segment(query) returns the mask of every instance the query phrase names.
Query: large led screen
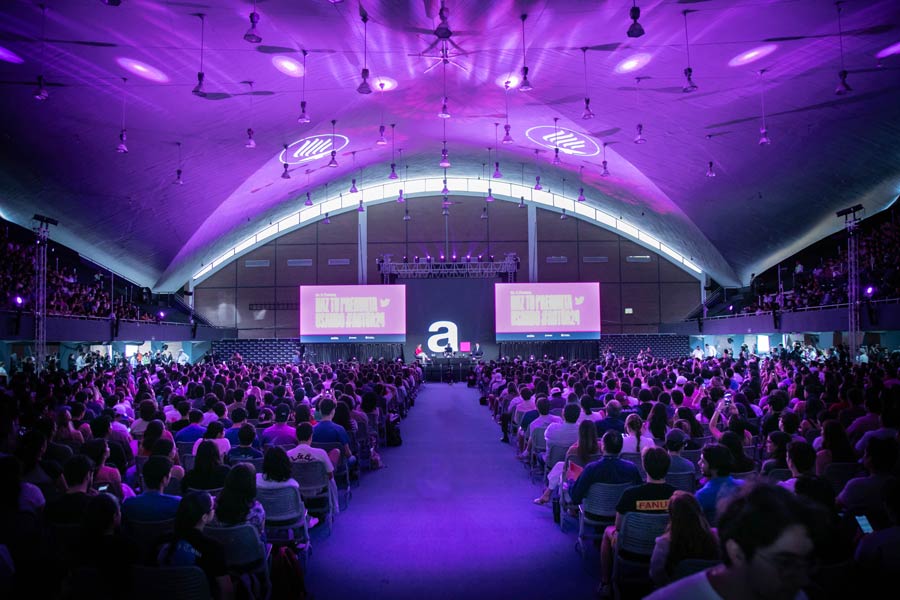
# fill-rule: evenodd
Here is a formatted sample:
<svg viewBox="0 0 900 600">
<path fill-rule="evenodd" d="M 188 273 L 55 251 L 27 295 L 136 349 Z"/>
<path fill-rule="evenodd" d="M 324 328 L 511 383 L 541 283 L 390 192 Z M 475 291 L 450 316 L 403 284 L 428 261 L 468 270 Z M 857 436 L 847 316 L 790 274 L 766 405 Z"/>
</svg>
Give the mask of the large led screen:
<svg viewBox="0 0 900 600">
<path fill-rule="evenodd" d="M 564 283 L 527 283 L 495 284 L 495 324 L 497 341 L 581 340 L 600 340 L 601 324 L 599 282 L 569 282 Z"/>
<path fill-rule="evenodd" d="M 328 286 L 300 286 L 299 317 L 300 341 L 305 343 L 350 342 L 404 342 L 406 338 L 406 287 L 402 285 L 332 285 Z"/>
</svg>

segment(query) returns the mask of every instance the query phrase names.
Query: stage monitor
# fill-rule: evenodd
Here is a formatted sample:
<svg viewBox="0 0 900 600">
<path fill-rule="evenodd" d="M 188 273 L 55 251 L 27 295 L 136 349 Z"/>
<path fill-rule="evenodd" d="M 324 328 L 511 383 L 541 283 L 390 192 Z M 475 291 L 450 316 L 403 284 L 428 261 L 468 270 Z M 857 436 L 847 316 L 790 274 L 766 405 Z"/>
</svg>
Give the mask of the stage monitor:
<svg viewBox="0 0 900 600">
<path fill-rule="evenodd" d="M 300 286 L 299 313 L 300 341 L 304 343 L 329 343 L 406 342 L 406 285 L 327 285 L 323 286 Z"/>
<path fill-rule="evenodd" d="M 601 324 L 599 282 L 567 282 L 563 283 L 495 283 L 495 322 L 497 342 L 510 341 L 584 340 L 600 340 Z"/>
</svg>

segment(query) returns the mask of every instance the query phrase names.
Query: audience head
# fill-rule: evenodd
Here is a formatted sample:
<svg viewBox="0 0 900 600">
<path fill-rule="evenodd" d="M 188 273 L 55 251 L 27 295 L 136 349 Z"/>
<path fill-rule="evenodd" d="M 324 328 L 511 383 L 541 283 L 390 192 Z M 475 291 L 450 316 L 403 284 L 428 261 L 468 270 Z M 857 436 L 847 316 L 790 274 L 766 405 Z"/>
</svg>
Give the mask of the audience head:
<svg viewBox="0 0 900 600">
<path fill-rule="evenodd" d="M 222 458 L 218 447 L 212 440 L 203 440 L 196 449 L 195 469 L 204 472 L 210 472 L 218 466 L 222 464 Z"/>
<path fill-rule="evenodd" d="M 622 407 L 620 403 L 616 400 L 610 400 L 605 406 L 607 417 L 612 418 L 619 418 L 622 411 Z"/>
<path fill-rule="evenodd" d="M 733 464 L 733 457 L 730 450 L 726 446 L 719 444 L 707 444 L 701 451 L 701 458 L 699 464 L 705 477 L 720 477 L 730 475 Z"/>
<path fill-rule="evenodd" d="M 265 455 L 262 469 L 265 479 L 271 481 L 283 482 L 291 479 L 291 465 L 290 460 L 284 448 L 276 446 L 267 449 Z"/>
<path fill-rule="evenodd" d="M 596 426 L 593 421 L 585 419 L 579 424 L 578 435 L 578 447 L 579 455 L 583 458 L 590 457 L 598 452 L 598 442 Z"/>
<path fill-rule="evenodd" d="M 203 420 L 203 412 L 198 409 L 191 409 L 188 414 L 188 419 L 191 425 L 199 425 Z"/>
<path fill-rule="evenodd" d="M 610 429 L 605 432 L 602 437 L 602 450 L 604 454 L 616 456 L 621 453 L 623 444 L 623 438 L 617 431 Z"/>
<path fill-rule="evenodd" d="M 307 422 L 305 422 L 298 425 L 296 429 L 296 436 L 299 443 L 307 444 L 312 441 L 313 432 L 313 428 L 311 424 Z"/>
<path fill-rule="evenodd" d="M 256 438 L 256 429 L 251 423 L 244 423 L 238 431 L 238 441 L 241 446 L 251 446 Z"/>
<path fill-rule="evenodd" d="M 101 493 L 91 498 L 86 508 L 82 523 L 84 534 L 89 538 L 112 534 L 119 525 L 121 520 L 120 504 L 117 498 L 109 493 Z"/>
<path fill-rule="evenodd" d="M 537 400 L 536 404 L 536 408 L 540 416 L 544 416 L 548 415 L 551 409 L 550 401 L 546 398 L 542 397 Z"/>
<path fill-rule="evenodd" d="M 323 418 L 333 417 L 336 405 L 334 401 L 329 397 L 325 397 L 320 399 L 317 405 L 319 411 Z"/>
<path fill-rule="evenodd" d="M 787 446 L 791 441 L 792 439 L 790 435 L 780 430 L 777 430 L 770 433 L 767 439 L 766 450 L 771 458 L 786 459 Z"/>
<path fill-rule="evenodd" d="M 281 424 L 286 423 L 289 419 L 291 414 L 291 410 L 290 405 L 286 403 L 282 403 L 277 406 L 275 410 L 274 418 L 276 423 Z"/>
<path fill-rule="evenodd" d="M 666 433 L 665 442 L 665 447 L 669 452 L 677 454 L 683 450 L 688 438 L 688 436 L 681 429 L 673 429 Z"/>
<path fill-rule="evenodd" d="M 184 539 L 194 529 L 202 529 L 214 516 L 214 507 L 212 498 L 209 493 L 202 491 L 193 491 L 183 496 L 176 513 L 174 526 L 175 534 L 175 539 Z M 174 549 L 175 543 L 169 545 L 170 556 Z"/>
<path fill-rule="evenodd" d="M 563 410 L 563 416 L 566 423 L 572 424 L 576 423 L 581 414 L 581 408 L 576 404 L 572 404 L 570 403 L 565 406 Z"/>
<path fill-rule="evenodd" d="M 642 463 L 648 478 L 657 481 L 664 480 L 669 470 L 671 464 L 671 460 L 668 453 L 665 449 L 657 447 L 645 447 L 642 452 Z"/>
<path fill-rule="evenodd" d="M 216 512 L 218 520 L 227 525 L 234 525 L 244 522 L 256 498 L 257 493 L 255 471 L 253 465 L 248 463 L 238 463 L 231 468 L 225 479 L 224 486 L 216 501 Z"/>
<path fill-rule="evenodd" d="M 810 443 L 798 441 L 794 441 L 788 444 L 787 455 L 787 464 L 795 478 L 802 474 L 808 474 L 814 469 L 816 460 L 816 452 Z"/>
<path fill-rule="evenodd" d="M 625 423 L 626 432 L 630 434 L 639 436 L 642 432 L 643 424 L 644 423 L 640 416 L 636 413 L 632 413 L 626 418 Z"/>
<path fill-rule="evenodd" d="M 159 491 L 165 488 L 168 483 L 173 463 L 168 457 L 156 455 L 148 458 L 141 470 L 142 479 L 145 490 Z"/>
<path fill-rule="evenodd" d="M 86 491 L 91 487 L 92 476 L 94 469 L 94 462 L 86 456 L 78 454 L 70 457 L 65 463 L 63 467 L 63 474 L 68 490 L 71 491 L 77 490 Z"/>
</svg>

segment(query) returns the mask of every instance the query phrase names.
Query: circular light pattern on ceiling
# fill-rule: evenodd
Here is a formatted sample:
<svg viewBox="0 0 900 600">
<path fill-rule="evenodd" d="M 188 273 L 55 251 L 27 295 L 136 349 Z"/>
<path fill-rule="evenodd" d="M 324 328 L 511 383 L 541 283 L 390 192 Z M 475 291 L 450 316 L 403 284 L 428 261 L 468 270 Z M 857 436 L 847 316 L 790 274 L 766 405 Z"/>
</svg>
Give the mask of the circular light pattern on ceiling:
<svg viewBox="0 0 900 600">
<path fill-rule="evenodd" d="M 515 88 L 519 85 L 520 81 L 519 76 L 511 73 L 510 74 L 502 75 L 495 80 L 496 85 L 504 89 L 508 81 L 510 89 Z"/>
<path fill-rule="evenodd" d="M 558 147 L 561 153 L 579 156 L 594 156 L 600 153 L 600 147 L 593 139 L 584 134 L 560 127 L 548 126 L 536 126 L 526 130 L 526 137 L 534 143 L 545 148 L 554 149 Z"/>
<path fill-rule="evenodd" d="M 298 78 L 304 76 L 304 68 L 302 63 L 290 57 L 280 55 L 272 56 L 272 64 L 277 69 L 288 76 Z"/>
<path fill-rule="evenodd" d="M 626 58 L 618 63 L 615 68 L 615 73 L 628 73 L 636 71 L 647 65 L 652 59 L 652 55 L 645 53 L 638 53 Z"/>
<path fill-rule="evenodd" d="M 0 47 L 0 60 L 10 63 L 15 64 L 22 64 L 26 61 L 12 51 L 7 49 L 3 47 Z"/>
<path fill-rule="evenodd" d="M 380 76 L 373 79 L 373 86 L 372 86 L 374 90 L 381 90 L 380 86 L 383 82 L 384 86 L 383 91 L 387 92 L 396 89 L 398 85 L 397 81 L 388 77 Z"/>
<path fill-rule="evenodd" d="M 337 133 L 333 137 L 334 142 L 332 146 L 332 134 L 327 134 L 306 137 L 289 144 L 287 148 L 280 153 L 279 158 L 280 162 L 295 165 L 306 163 L 329 155 L 332 150 L 339 152 L 349 144 L 349 137 Z"/>
<path fill-rule="evenodd" d="M 882 50 L 876 54 L 876 58 L 884 58 L 891 55 L 900 54 L 900 42 L 898 42 Z"/>
<path fill-rule="evenodd" d="M 158 69 L 145 63 L 134 59 L 123 57 L 119 57 L 115 60 L 120 66 L 135 75 L 154 82 L 164 83 L 169 81 L 168 76 Z"/>
<path fill-rule="evenodd" d="M 777 45 L 773 44 L 770 44 L 756 47 L 741 53 L 730 60 L 728 64 L 729 66 L 734 67 L 743 66 L 754 62 L 769 55 L 777 49 Z"/>
</svg>

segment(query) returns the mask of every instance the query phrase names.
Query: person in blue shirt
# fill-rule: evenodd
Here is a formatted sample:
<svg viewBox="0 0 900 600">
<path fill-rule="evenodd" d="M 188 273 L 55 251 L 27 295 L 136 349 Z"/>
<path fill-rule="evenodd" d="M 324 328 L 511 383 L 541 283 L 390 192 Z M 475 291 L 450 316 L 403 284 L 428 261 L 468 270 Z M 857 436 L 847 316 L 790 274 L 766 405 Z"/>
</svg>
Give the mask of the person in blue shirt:
<svg viewBox="0 0 900 600">
<path fill-rule="evenodd" d="M 730 450 L 722 444 L 708 444 L 702 449 L 699 465 L 703 475 L 707 480 L 706 484 L 697 491 L 695 495 L 711 525 L 715 525 L 717 516 L 717 508 L 721 501 L 735 494 L 745 482 L 739 479 L 734 479 L 731 475 L 733 457 Z"/>
<path fill-rule="evenodd" d="M 623 442 L 621 434 L 613 430 L 607 430 L 600 441 L 603 455 L 599 460 L 589 463 L 578 477 L 570 491 L 570 497 L 573 504 L 580 504 L 593 484 L 597 483 L 614 484 L 630 483 L 634 485 L 640 485 L 642 481 L 638 467 L 631 462 L 620 458 Z"/>
<path fill-rule="evenodd" d="M 252 424 L 244 423 L 240 428 L 238 436 L 238 445 L 231 448 L 226 456 L 226 462 L 233 465 L 242 460 L 251 459 L 260 459 L 264 457 L 261 451 L 253 447 L 253 443 L 257 440 L 256 429 Z"/>
<path fill-rule="evenodd" d="M 176 443 L 181 442 L 195 442 L 203 437 L 206 431 L 206 427 L 202 426 L 203 414 L 199 409 L 190 409 L 188 416 L 190 424 L 179 431 L 175 436 Z"/>
<path fill-rule="evenodd" d="M 239 433 L 247 418 L 247 412 L 245 408 L 238 407 L 233 411 L 232 416 L 233 422 L 232 426 L 226 429 L 224 438 L 228 439 L 233 449 L 241 444 L 239 437 Z M 259 450 L 261 449 L 261 444 L 259 439 L 256 434 L 254 427 L 254 438 L 251 444 L 252 448 Z"/>
<path fill-rule="evenodd" d="M 596 427 L 599 435 L 602 436 L 604 431 L 612 430 L 621 434 L 625 434 L 625 426 L 624 421 L 621 417 L 622 409 L 621 403 L 616 400 L 611 400 L 606 405 L 605 409 L 606 417 L 594 423 Z"/>
<path fill-rule="evenodd" d="M 342 452 L 343 456 L 349 459 L 351 455 L 349 444 L 350 442 L 348 433 L 343 427 L 337 424 L 333 423 L 333 419 L 336 406 L 335 401 L 331 398 L 326 396 L 319 400 L 317 407 L 322 417 L 313 429 L 313 443 L 338 443 L 342 444 Z"/>
<path fill-rule="evenodd" d="M 144 490 L 141 495 L 125 500 L 122 507 L 122 516 L 125 521 L 149 522 L 164 521 L 174 519 L 181 499 L 180 497 L 163 493 L 169 482 L 172 463 L 169 459 L 163 456 L 151 456 L 144 465 L 142 469 L 142 475 Z"/>
</svg>

